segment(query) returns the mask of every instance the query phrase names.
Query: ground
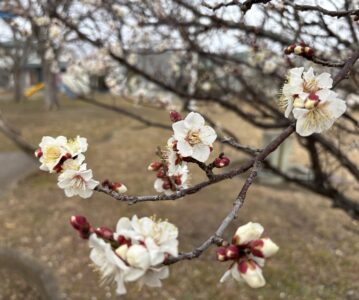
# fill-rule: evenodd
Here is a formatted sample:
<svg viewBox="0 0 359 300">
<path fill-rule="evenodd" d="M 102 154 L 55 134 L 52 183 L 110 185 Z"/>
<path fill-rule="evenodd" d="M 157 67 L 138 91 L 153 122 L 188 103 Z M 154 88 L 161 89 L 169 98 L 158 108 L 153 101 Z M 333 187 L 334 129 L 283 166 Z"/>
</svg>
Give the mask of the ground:
<svg viewBox="0 0 359 300">
<path fill-rule="evenodd" d="M 236 227 L 249 221 L 260 222 L 265 228 L 265 235 L 270 236 L 280 247 L 278 254 L 269 260 L 263 271 L 268 283 L 263 289 L 254 290 L 235 282 L 220 284 L 219 280 L 229 265 L 215 261 L 215 247 L 211 248 L 200 259 L 178 263 L 170 267 L 171 277 L 163 282 L 163 289 L 138 288 L 135 284 L 128 284 L 128 294 L 121 299 L 222 299 L 280 299 L 317 300 L 359 299 L 358 273 L 359 267 L 359 225 L 342 211 L 331 208 L 329 200 L 289 185 L 266 186 L 255 184 L 250 190 L 239 216 L 226 232 L 228 239 Z M 53 271 L 58 280 L 64 298 L 73 300 L 92 299 L 117 299 L 112 286 L 100 285 L 100 278 L 90 265 L 88 246 L 69 225 L 69 216 L 76 214 L 86 215 L 93 225 L 113 227 L 121 216 L 150 216 L 154 214 L 177 225 L 180 233 L 180 251 L 191 250 L 211 235 L 230 209 L 245 177 L 238 178 L 218 184 L 186 198 L 170 202 L 138 204 L 130 206 L 116 201 L 108 196 L 97 193 L 90 199 L 66 198 L 63 191 L 56 187 L 56 176 L 36 170 L 7 189 L 0 199 L 0 224 L 3 231 L 0 237 L 0 244 L 33 256 Z M 146 170 L 148 165 L 155 157 L 156 146 L 165 144 L 170 132 L 145 126 L 126 117 L 85 104 L 63 99 L 61 111 L 48 112 L 44 110 L 41 102 L 28 102 L 20 104 L 0 103 L 0 108 L 8 119 L 20 129 L 24 137 L 36 145 L 44 135 L 86 136 L 90 146 L 86 156 L 88 165 L 93 170 L 97 180 L 109 179 L 122 181 L 128 186 L 130 194 L 154 194 L 153 185 L 154 175 Z M 210 114 L 237 131 L 243 142 L 260 147 L 260 134 L 245 124 L 234 120 L 234 116 L 222 112 L 215 107 Z M 121 105 L 162 122 L 169 122 L 166 112 L 154 109 L 130 108 L 128 104 L 117 102 Z M 10 141 L 0 134 L 0 151 L 18 151 Z M 195 170 L 192 179 L 193 184 L 204 177 Z M 229 152 L 236 162 L 242 161 L 245 157 Z M 9 284 L 0 279 L 0 289 L 9 289 Z M 228 149 L 216 146 L 215 151 Z"/>
</svg>

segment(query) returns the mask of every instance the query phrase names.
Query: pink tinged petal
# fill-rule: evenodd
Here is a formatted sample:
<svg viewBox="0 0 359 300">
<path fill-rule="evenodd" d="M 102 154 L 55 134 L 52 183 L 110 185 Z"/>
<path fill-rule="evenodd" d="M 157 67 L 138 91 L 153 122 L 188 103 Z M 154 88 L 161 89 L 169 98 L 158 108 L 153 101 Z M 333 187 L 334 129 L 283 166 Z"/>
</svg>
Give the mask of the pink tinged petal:
<svg viewBox="0 0 359 300">
<path fill-rule="evenodd" d="M 247 264 L 245 272 L 241 272 L 243 268 L 240 268 L 240 272 L 241 276 L 251 288 L 258 288 L 263 287 L 266 283 L 264 278 L 262 272 L 261 268 L 254 262 L 252 261 L 246 261 L 248 262 L 244 262 Z"/>
<path fill-rule="evenodd" d="M 208 126 L 204 126 L 200 129 L 199 133 L 199 137 L 202 143 L 206 145 L 210 145 L 216 140 L 217 136 L 216 132 L 215 131 L 212 127 Z"/>
<path fill-rule="evenodd" d="M 331 74 L 327 73 L 322 73 L 316 77 L 316 79 L 318 83 L 318 87 L 322 89 L 328 89 L 332 88 L 333 83 L 333 79 L 331 78 Z"/>
<path fill-rule="evenodd" d="M 263 226 L 261 224 L 257 223 L 250 222 L 240 227 L 239 227 L 233 237 L 232 242 L 233 244 L 240 245 L 249 243 L 251 241 L 259 239 L 262 234 L 264 230 Z"/>
<path fill-rule="evenodd" d="M 188 142 L 183 139 L 182 140 L 178 140 L 177 144 L 177 148 L 180 155 L 184 157 L 192 156 L 193 152 L 193 148 L 192 147 Z"/>
<path fill-rule="evenodd" d="M 210 147 L 207 145 L 199 144 L 195 144 L 193 148 L 193 152 L 191 156 L 195 159 L 201 162 L 205 162 L 209 157 L 210 153 Z"/>
<path fill-rule="evenodd" d="M 172 128 L 174 132 L 174 137 L 176 140 L 180 140 L 185 138 L 186 137 L 189 130 L 186 126 L 184 120 L 182 120 L 172 124 Z"/>
<path fill-rule="evenodd" d="M 191 129 L 192 130 L 197 130 L 204 126 L 205 122 L 204 118 L 198 113 L 192 112 L 188 114 L 184 121 L 187 128 Z"/>
</svg>

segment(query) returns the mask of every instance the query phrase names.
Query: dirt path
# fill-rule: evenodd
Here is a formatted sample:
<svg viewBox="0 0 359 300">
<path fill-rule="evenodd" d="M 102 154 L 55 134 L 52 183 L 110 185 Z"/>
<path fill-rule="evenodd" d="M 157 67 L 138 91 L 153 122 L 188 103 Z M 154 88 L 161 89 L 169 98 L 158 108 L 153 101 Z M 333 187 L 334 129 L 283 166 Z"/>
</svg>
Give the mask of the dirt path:
<svg viewBox="0 0 359 300">
<path fill-rule="evenodd" d="M 27 155 L 22 152 L 16 152 L 0 152 L 0 196 L 2 196 L 8 188 L 10 188 L 19 180 L 25 177 L 35 171 L 38 167 L 34 160 Z"/>
</svg>

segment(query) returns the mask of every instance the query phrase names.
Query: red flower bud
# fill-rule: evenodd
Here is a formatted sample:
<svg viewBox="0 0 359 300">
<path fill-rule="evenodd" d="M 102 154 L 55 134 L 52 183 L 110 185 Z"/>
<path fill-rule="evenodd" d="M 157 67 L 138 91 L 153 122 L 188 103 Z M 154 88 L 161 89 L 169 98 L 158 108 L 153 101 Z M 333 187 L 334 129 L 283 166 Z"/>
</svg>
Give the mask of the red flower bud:
<svg viewBox="0 0 359 300">
<path fill-rule="evenodd" d="M 87 220 L 84 216 L 72 216 L 70 219 L 70 223 L 73 227 L 75 230 L 79 231 L 80 235 L 83 239 L 88 239 L 91 232 L 91 226 Z"/>
<path fill-rule="evenodd" d="M 305 56 L 308 58 L 312 58 L 314 55 L 314 51 L 313 49 L 309 47 L 305 47 L 304 50 Z"/>
<path fill-rule="evenodd" d="M 126 239 L 123 235 L 119 235 L 121 236 L 118 236 L 117 241 L 120 246 L 122 245 L 127 244 L 128 247 L 132 245 L 130 244 L 132 244 L 130 239 Z"/>
<path fill-rule="evenodd" d="M 175 176 L 174 179 L 174 183 L 177 185 L 181 185 L 182 183 L 181 176 Z"/>
<path fill-rule="evenodd" d="M 43 153 L 41 148 L 39 148 L 35 151 L 34 155 L 35 153 L 35 157 L 40 158 L 42 157 Z"/>
<path fill-rule="evenodd" d="M 222 168 L 228 166 L 230 162 L 230 159 L 227 157 L 224 156 L 220 158 L 216 158 L 213 163 L 216 168 Z"/>
<path fill-rule="evenodd" d="M 148 166 L 148 170 L 151 171 L 158 171 L 162 166 L 163 165 L 162 162 L 158 162 L 157 161 L 153 162 Z"/>
<path fill-rule="evenodd" d="M 119 182 L 115 182 L 111 184 L 110 187 L 112 190 L 122 194 L 123 193 L 125 193 L 127 191 L 127 187 L 123 184 Z"/>
<path fill-rule="evenodd" d="M 220 247 L 218 248 L 217 248 L 216 252 L 217 260 L 222 262 L 227 260 L 226 252 L 227 248 L 228 247 Z"/>
<path fill-rule="evenodd" d="M 95 229 L 95 233 L 100 237 L 106 240 L 112 240 L 113 238 L 113 234 L 112 230 L 106 227 L 100 227 Z"/>
<path fill-rule="evenodd" d="M 162 178 L 166 177 L 166 174 L 164 170 L 162 169 L 160 170 L 159 170 L 157 174 L 157 178 Z"/>
<path fill-rule="evenodd" d="M 170 118 L 172 122 L 177 122 L 183 119 L 181 115 L 181 114 L 176 111 L 171 111 L 170 114 Z"/>
<path fill-rule="evenodd" d="M 232 244 L 233 245 L 229 245 L 226 249 L 226 257 L 229 259 L 235 259 L 239 257 L 239 250 L 237 246 Z"/>
</svg>

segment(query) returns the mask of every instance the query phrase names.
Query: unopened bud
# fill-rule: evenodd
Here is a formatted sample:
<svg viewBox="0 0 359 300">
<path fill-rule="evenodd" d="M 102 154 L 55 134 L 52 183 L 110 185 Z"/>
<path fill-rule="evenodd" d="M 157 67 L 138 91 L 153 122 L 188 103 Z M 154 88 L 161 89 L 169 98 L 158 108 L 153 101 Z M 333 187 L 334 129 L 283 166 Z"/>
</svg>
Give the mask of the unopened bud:
<svg viewBox="0 0 359 300">
<path fill-rule="evenodd" d="M 117 239 L 118 244 L 121 245 L 122 245 L 126 244 L 127 246 L 131 246 L 132 243 L 130 239 L 126 239 L 123 235 L 119 235 Z"/>
<path fill-rule="evenodd" d="M 230 162 L 230 159 L 228 157 L 224 157 L 224 156 L 220 158 L 216 158 L 214 161 L 214 166 L 217 168 L 222 168 L 228 166 Z"/>
<path fill-rule="evenodd" d="M 181 114 L 176 111 L 171 111 L 170 114 L 170 118 L 172 122 L 177 122 L 183 119 L 181 115 Z"/>
<path fill-rule="evenodd" d="M 34 155 L 35 153 L 35 157 L 40 158 L 42 157 L 43 153 L 41 148 L 39 148 L 35 151 Z"/>
<path fill-rule="evenodd" d="M 289 46 L 284 50 L 284 53 L 288 55 L 289 54 L 293 53 L 294 49 L 296 46 L 297 45 L 293 44 Z"/>
<path fill-rule="evenodd" d="M 152 162 L 148 167 L 148 170 L 151 171 L 157 171 L 161 168 L 163 164 L 160 162 L 154 161 L 156 162 Z"/>
<path fill-rule="evenodd" d="M 181 185 L 182 183 L 181 176 L 177 176 L 175 177 L 174 178 L 174 183 L 177 185 Z"/>
<path fill-rule="evenodd" d="M 296 46 L 294 49 L 294 53 L 298 55 L 302 54 L 303 52 L 303 47 L 301 46 Z"/>
<path fill-rule="evenodd" d="M 113 190 L 121 194 L 126 192 L 127 191 L 127 187 L 123 184 L 119 182 L 114 182 L 116 183 L 112 183 L 111 188 Z"/>
<path fill-rule="evenodd" d="M 227 260 L 226 251 L 227 248 L 225 247 L 220 247 L 218 248 L 217 248 L 216 252 L 217 260 L 222 262 Z"/>
<path fill-rule="evenodd" d="M 229 245 L 226 249 L 226 257 L 229 259 L 235 259 L 239 257 L 239 251 L 237 246 L 232 244 L 233 245 Z"/>
<path fill-rule="evenodd" d="M 112 240 L 113 238 L 113 234 L 112 230 L 106 227 L 100 227 L 95 229 L 95 233 L 100 237 L 106 240 Z"/>
<path fill-rule="evenodd" d="M 314 51 L 313 49 L 309 47 L 305 47 L 304 50 L 305 56 L 308 58 L 312 58 L 314 55 Z"/>
<path fill-rule="evenodd" d="M 162 169 L 160 170 L 159 170 L 157 174 L 157 178 L 162 178 L 166 177 L 166 174 L 164 170 Z"/>
<path fill-rule="evenodd" d="M 72 216 L 70 219 L 70 223 L 73 227 L 75 230 L 79 231 L 80 235 L 83 239 L 88 239 L 90 235 L 91 231 L 91 226 L 87 220 L 84 216 Z"/>
</svg>

